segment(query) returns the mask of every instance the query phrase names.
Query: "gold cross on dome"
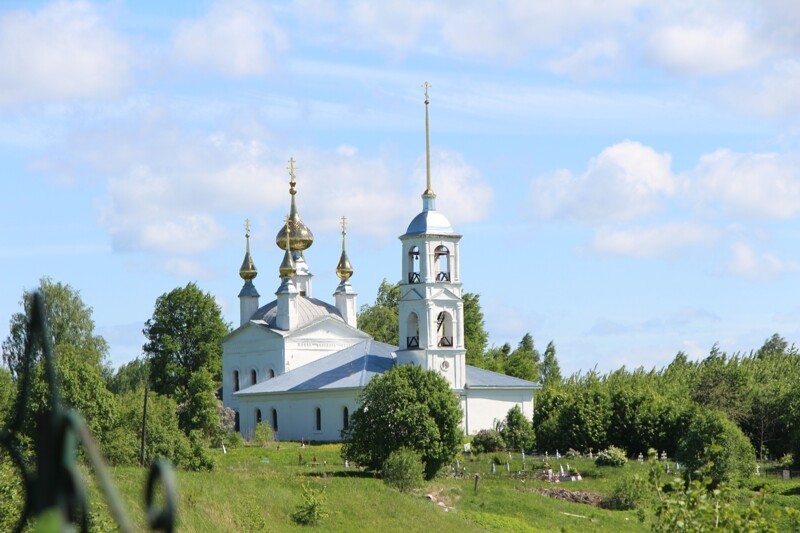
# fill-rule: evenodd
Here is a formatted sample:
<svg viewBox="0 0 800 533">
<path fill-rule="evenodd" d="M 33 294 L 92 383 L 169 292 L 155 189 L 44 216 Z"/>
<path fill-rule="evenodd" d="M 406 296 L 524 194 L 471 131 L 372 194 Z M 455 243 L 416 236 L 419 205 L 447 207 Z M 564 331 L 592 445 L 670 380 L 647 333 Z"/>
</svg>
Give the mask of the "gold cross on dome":
<svg viewBox="0 0 800 533">
<path fill-rule="evenodd" d="M 347 220 L 345 216 L 343 216 L 342 215 L 340 224 L 342 228 L 342 233 L 345 234 L 346 232 L 346 228 Z"/>
<path fill-rule="evenodd" d="M 428 89 L 433 86 L 431 85 L 426 81 L 422 86 L 424 89 L 425 103 L 427 104 L 429 99 L 428 90 Z"/>
<path fill-rule="evenodd" d="M 246 230 L 246 236 L 249 237 L 250 233 L 250 227 L 251 227 L 249 218 L 246 218 L 244 226 Z"/>
<path fill-rule="evenodd" d="M 298 169 L 298 167 L 295 167 L 295 160 L 291 156 L 288 162 L 289 162 L 289 167 L 287 167 L 287 171 L 288 169 L 289 171 L 290 176 L 294 181 L 295 177 L 294 171 Z"/>
</svg>

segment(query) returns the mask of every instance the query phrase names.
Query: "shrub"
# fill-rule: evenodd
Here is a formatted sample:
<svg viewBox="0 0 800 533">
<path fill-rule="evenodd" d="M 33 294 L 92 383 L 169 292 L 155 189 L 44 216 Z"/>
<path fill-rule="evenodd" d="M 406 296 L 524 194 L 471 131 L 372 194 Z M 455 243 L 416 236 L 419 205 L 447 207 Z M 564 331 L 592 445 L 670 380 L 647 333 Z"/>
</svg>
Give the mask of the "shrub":
<svg viewBox="0 0 800 533">
<path fill-rule="evenodd" d="M 492 463 L 499 466 L 505 464 L 506 460 L 506 459 L 498 455 L 494 455 L 492 458 Z"/>
<path fill-rule="evenodd" d="M 645 480 L 638 475 L 631 477 L 627 477 L 623 479 L 615 485 L 611 494 L 603 503 L 604 507 L 617 510 L 630 510 L 635 509 L 639 506 L 647 492 L 647 485 Z"/>
<path fill-rule="evenodd" d="M 10 531 L 14 529 L 22 512 L 25 497 L 22 478 L 16 466 L 4 450 L 0 452 L 0 531 Z"/>
<path fill-rule="evenodd" d="M 620 448 L 614 446 L 610 446 L 605 450 L 599 452 L 595 461 L 598 466 L 613 466 L 617 467 L 622 466 L 627 462 L 625 451 Z"/>
<path fill-rule="evenodd" d="M 385 483 L 396 488 L 401 492 L 405 492 L 411 489 L 422 485 L 423 481 L 424 466 L 418 453 L 413 450 L 406 448 L 402 448 L 392 452 L 384 463 L 382 470 L 382 476 Z"/>
<path fill-rule="evenodd" d="M 303 501 L 298 507 L 292 515 L 293 521 L 301 525 L 305 525 L 314 526 L 329 514 L 325 511 L 325 497 L 324 488 L 320 489 L 316 489 L 308 485 L 302 485 L 303 495 Z"/>
<path fill-rule="evenodd" d="M 488 453 L 500 451 L 505 447 L 505 443 L 500 433 L 495 430 L 480 430 L 474 437 L 471 443 L 471 449 L 477 453 Z"/>
<path fill-rule="evenodd" d="M 265 422 L 261 422 L 256 425 L 253 439 L 254 443 L 259 445 L 265 448 L 273 439 L 273 431 L 269 423 Z"/>
<path fill-rule="evenodd" d="M 527 419 L 518 405 L 514 405 L 508 412 L 504 423 L 500 433 L 508 448 L 520 450 L 529 449 L 533 447 L 535 440 L 534 432 L 531 421 Z"/>
<path fill-rule="evenodd" d="M 776 468 L 786 469 L 791 468 L 794 464 L 794 457 L 792 453 L 787 453 L 782 456 L 775 464 Z"/>
</svg>

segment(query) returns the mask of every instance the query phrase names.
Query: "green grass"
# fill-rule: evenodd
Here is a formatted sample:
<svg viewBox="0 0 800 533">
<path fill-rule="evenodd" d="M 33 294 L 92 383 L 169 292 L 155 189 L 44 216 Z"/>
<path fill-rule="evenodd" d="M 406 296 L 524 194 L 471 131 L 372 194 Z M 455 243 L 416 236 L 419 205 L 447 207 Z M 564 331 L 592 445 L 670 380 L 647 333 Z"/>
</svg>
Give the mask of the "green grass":
<svg viewBox="0 0 800 533">
<path fill-rule="evenodd" d="M 496 531 L 500 532 L 555 531 L 648 531 L 653 517 L 652 510 L 647 509 L 644 523 L 636 511 L 616 511 L 546 497 L 531 490 L 556 486 L 608 496 L 619 481 L 636 473 L 647 478 L 648 466 L 634 462 L 620 468 L 595 466 L 589 459 L 561 460 L 561 464 L 577 467 L 584 477 L 584 481 L 555 484 L 511 475 L 523 468 L 518 455 L 511 461 L 512 473 L 507 473 L 504 464 L 491 474 L 491 454 L 474 459 L 460 458 L 460 465 L 468 470 L 464 478 L 438 477 L 421 490 L 404 494 L 388 487 L 380 480 L 356 468 L 344 469 L 339 453 L 339 446 L 331 444 L 301 446 L 296 443 L 282 443 L 279 451 L 274 443 L 268 448 L 242 447 L 231 450 L 227 455 L 214 451 L 217 465 L 213 472 L 177 472 L 179 495 L 179 531 L 300 531 L 308 528 L 294 524 L 290 517 L 302 500 L 303 483 L 324 490 L 328 515 L 316 528 L 321 531 L 375 530 L 380 532 L 439 531 Z M 144 529 L 143 493 L 146 475 L 142 468 L 113 468 L 114 477 L 137 529 Z M 768 502 L 770 511 L 788 507 L 800 508 L 800 480 L 782 481 L 770 478 Z M 542 459 L 528 458 L 525 472 L 542 470 Z M 739 494 L 743 506 L 757 493 L 743 488 Z M 474 475 L 480 473 L 478 492 L 474 491 Z M 437 501 L 430 501 L 425 495 L 433 493 Z M 95 503 L 92 509 L 101 509 L 101 517 L 106 512 Z M 437 504 L 438 500 L 447 506 L 447 511 Z M 559 461 L 550 461 L 557 471 Z M 315 456 L 319 465 L 310 465 Z"/>
</svg>

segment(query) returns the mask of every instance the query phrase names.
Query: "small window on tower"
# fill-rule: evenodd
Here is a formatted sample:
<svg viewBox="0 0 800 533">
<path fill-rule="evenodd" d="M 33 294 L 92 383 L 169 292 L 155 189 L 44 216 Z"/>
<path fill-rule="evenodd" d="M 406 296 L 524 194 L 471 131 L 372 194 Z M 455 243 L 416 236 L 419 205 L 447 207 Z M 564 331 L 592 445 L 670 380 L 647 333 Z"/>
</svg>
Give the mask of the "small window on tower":
<svg viewBox="0 0 800 533">
<path fill-rule="evenodd" d="M 434 251 L 434 260 L 436 267 L 437 274 L 436 275 L 436 281 L 451 281 L 450 268 L 450 254 L 448 248 L 440 244 Z"/>
<path fill-rule="evenodd" d="M 408 283 L 412 284 L 420 282 L 419 253 L 419 249 L 417 246 L 413 246 L 409 251 L 408 264 Z"/>
</svg>

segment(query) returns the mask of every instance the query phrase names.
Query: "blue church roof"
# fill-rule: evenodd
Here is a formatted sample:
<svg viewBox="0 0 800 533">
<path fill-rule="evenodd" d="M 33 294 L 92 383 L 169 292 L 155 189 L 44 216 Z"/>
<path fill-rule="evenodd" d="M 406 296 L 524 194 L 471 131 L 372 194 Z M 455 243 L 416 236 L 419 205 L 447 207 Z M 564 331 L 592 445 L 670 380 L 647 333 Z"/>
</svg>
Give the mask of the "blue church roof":
<svg viewBox="0 0 800 533">
<path fill-rule="evenodd" d="M 434 209 L 429 209 L 421 212 L 413 219 L 409 225 L 405 234 L 401 237 L 421 235 L 454 235 L 455 231 L 446 216 L 440 212 Z"/>
</svg>

